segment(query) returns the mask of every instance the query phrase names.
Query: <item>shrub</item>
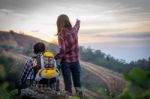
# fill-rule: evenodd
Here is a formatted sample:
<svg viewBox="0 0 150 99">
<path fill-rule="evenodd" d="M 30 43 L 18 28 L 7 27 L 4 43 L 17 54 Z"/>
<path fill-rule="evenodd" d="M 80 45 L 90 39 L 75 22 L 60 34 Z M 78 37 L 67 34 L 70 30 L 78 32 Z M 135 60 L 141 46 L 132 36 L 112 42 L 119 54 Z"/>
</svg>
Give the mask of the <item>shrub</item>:
<svg viewBox="0 0 150 99">
<path fill-rule="evenodd" d="M 121 94 L 120 96 L 119 94 L 119 99 L 150 99 L 150 71 L 145 71 L 141 69 L 137 68 L 133 68 L 129 73 L 124 75 L 124 76 L 127 81 L 129 81 L 129 83 L 126 88 L 125 88 Z"/>
</svg>

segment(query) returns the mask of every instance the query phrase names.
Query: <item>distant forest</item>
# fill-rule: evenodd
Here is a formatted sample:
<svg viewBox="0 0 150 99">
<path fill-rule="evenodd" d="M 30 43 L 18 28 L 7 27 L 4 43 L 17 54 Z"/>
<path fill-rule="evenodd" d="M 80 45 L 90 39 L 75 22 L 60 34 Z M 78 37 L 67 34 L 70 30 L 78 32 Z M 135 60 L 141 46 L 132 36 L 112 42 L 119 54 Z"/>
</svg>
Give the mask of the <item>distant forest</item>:
<svg viewBox="0 0 150 99">
<path fill-rule="evenodd" d="M 116 59 L 112 56 L 111 55 L 107 55 L 100 50 L 93 50 L 93 49 L 89 47 L 86 48 L 82 46 L 80 48 L 80 53 L 81 57 L 80 55 L 81 60 L 82 60 L 93 63 L 94 64 L 102 66 L 115 71 L 121 73 L 126 73 L 132 69 L 134 67 L 138 67 L 145 70 L 150 70 L 150 56 L 149 59 L 142 59 L 135 61 L 131 61 L 130 63 L 126 63 L 126 61 L 122 59 Z"/>
</svg>

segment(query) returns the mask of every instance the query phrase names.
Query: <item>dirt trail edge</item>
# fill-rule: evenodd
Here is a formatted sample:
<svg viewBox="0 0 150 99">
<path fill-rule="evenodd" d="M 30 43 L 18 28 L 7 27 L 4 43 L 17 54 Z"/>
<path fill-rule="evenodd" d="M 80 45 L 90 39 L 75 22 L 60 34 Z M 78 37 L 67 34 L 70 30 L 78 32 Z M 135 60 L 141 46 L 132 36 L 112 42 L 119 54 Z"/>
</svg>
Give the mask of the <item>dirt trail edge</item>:
<svg viewBox="0 0 150 99">
<path fill-rule="evenodd" d="M 121 75 L 114 72 L 108 70 L 102 67 L 95 65 L 91 63 L 80 61 L 82 67 L 87 70 L 91 72 L 102 79 L 102 80 L 105 84 L 106 90 L 110 96 L 111 95 L 117 94 L 121 92 L 125 85 L 125 81 L 124 81 L 122 76 Z"/>
</svg>

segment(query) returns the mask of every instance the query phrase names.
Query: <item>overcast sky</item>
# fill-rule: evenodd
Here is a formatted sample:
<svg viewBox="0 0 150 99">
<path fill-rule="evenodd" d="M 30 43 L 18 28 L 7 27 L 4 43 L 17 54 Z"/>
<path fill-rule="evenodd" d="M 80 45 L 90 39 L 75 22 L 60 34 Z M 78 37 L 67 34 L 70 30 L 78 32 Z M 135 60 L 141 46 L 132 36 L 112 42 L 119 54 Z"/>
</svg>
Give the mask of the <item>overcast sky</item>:
<svg viewBox="0 0 150 99">
<path fill-rule="evenodd" d="M 149 3 L 150 5 L 150 0 L 0 0 L 0 30 L 8 30 L 12 29 L 12 30 L 25 32 L 26 34 L 34 36 L 43 39 L 47 41 L 51 41 L 53 39 L 57 37 L 53 35 L 57 33 L 56 22 L 58 15 L 63 13 L 67 14 L 70 18 L 73 25 L 78 17 L 81 21 L 81 28 L 79 33 L 79 37 L 80 45 L 90 46 L 95 49 L 99 49 L 118 58 L 122 58 L 128 61 L 137 59 L 142 58 L 146 58 L 150 56 L 149 49 L 150 51 L 150 8 Z"/>
</svg>

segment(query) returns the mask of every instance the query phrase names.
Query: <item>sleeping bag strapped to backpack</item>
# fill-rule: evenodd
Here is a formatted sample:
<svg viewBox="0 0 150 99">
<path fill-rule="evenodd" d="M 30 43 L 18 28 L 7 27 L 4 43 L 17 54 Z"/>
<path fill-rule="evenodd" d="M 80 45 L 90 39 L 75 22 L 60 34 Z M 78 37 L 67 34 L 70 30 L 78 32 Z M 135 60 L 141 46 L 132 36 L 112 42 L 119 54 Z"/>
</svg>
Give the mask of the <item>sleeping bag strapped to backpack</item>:
<svg viewBox="0 0 150 99">
<path fill-rule="evenodd" d="M 53 53 L 49 51 L 46 51 L 42 54 L 38 55 L 35 57 L 34 58 L 33 65 L 34 73 L 34 77 L 35 81 L 39 81 L 43 78 L 46 79 L 57 78 L 59 76 L 59 72 L 57 68 L 56 61 L 54 58 L 54 54 Z"/>
</svg>

